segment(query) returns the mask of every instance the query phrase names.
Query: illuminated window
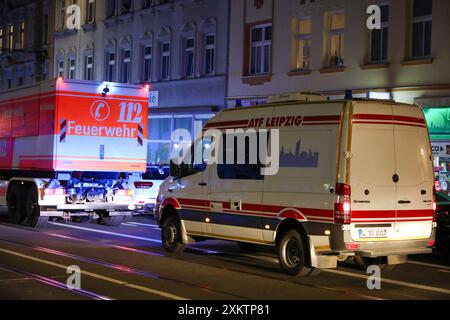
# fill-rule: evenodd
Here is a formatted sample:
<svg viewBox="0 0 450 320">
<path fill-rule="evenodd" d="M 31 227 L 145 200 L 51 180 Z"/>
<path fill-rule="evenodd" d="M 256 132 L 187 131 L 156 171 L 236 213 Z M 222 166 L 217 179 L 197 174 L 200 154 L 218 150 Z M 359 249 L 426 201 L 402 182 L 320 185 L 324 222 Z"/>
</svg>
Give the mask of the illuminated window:
<svg viewBox="0 0 450 320">
<path fill-rule="evenodd" d="M 388 46 L 389 24 L 389 5 L 380 5 L 381 13 L 381 29 L 376 29 L 372 30 L 371 35 L 371 62 L 380 62 L 387 61 L 388 57 Z"/>
<path fill-rule="evenodd" d="M 170 64 L 170 42 L 165 42 L 161 43 L 161 67 L 160 72 L 161 72 L 160 76 L 161 80 L 169 80 Z"/>
<path fill-rule="evenodd" d="M 272 35 L 272 25 L 270 24 L 256 26 L 251 28 L 250 33 L 250 68 L 249 73 L 252 75 L 258 74 L 269 73 L 271 65 L 271 57 Z"/>
<path fill-rule="evenodd" d="M 303 18 L 293 22 L 294 39 L 295 57 L 295 65 L 293 69 L 299 70 L 306 69 L 310 69 L 311 61 L 311 18 Z"/>
<path fill-rule="evenodd" d="M 8 48 L 11 52 L 14 48 L 14 25 L 9 25 L 8 28 Z"/>
<path fill-rule="evenodd" d="M 152 46 L 150 45 L 144 45 L 142 49 L 143 62 L 142 77 L 141 76 L 142 81 L 151 81 L 152 63 Z"/>
<path fill-rule="evenodd" d="M 215 34 L 207 34 L 205 38 L 205 74 L 208 75 L 213 75 L 215 72 Z"/>
<path fill-rule="evenodd" d="M 95 0 L 87 0 L 86 13 L 86 23 L 93 23 L 95 20 Z"/>
<path fill-rule="evenodd" d="M 4 44 L 3 41 L 3 29 L 4 28 L 0 27 L 0 53 L 2 53 Z"/>
<path fill-rule="evenodd" d="M 430 56 L 431 52 L 432 19 L 432 1 L 428 0 L 414 0 L 412 18 L 412 57 L 425 57 Z"/>
<path fill-rule="evenodd" d="M 194 76 L 195 56 L 195 42 L 194 38 L 186 38 L 184 42 L 185 42 L 184 49 L 184 76 L 187 77 L 192 77 Z"/>
<path fill-rule="evenodd" d="M 23 21 L 22 20 L 19 24 L 19 48 L 22 49 L 25 47 L 25 22 Z"/>
<path fill-rule="evenodd" d="M 345 14 L 341 12 L 342 13 L 335 13 L 329 14 L 329 18 L 328 23 L 329 27 L 328 32 L 328 66 L 344 66 L 344 41 L 345 19 Z"/>
<path fill-rule="evenodd" d="M 93 73 L 94 63 L 94 59 L 93 55 L 89 55 L 85 56 L 85 75 L 84 79 L 87 80 L 93 80 Z"/>
</svg>

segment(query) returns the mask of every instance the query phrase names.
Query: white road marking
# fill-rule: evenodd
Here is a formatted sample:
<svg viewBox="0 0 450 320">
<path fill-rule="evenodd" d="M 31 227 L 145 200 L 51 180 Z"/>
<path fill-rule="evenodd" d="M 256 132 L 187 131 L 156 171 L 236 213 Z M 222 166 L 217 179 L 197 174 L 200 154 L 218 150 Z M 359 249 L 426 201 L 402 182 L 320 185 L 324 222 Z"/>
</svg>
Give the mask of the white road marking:
<svg viewBox="0 0 450 320">
<path fill-rule="evenodd" d="M 401 281 L 390 279 L 382 278 L 381 280 L 382 282 L 401 286 L 430 291 L 442 293 L 446 294 L 450 294 L 450 290 L 441 288 L 418 284 Z M 366 280 L 368 276 L 339 270 L 325 269 L 321 271 L 345 276 L 353 277 Z"/>
<path fill-rule="evenodd" d="M 133 227 L 137 227 L 137 225 L 129 223 L 125 223 L 123 221 L 121 225 L 129 226 Z"/>
<path fill-rule="evenodd" d="M 102 230 L 96 229 L 86 228 L 84 227 L 71 225 L 56 223 L 49 222 L 49 223 L 54 225 L 63 227 L 76 229 L 105 234 L 121 237 L 133 239 L 140 240 L 157 243 L 161 243 L 161 240 L 154 239 L 145 237 L 136 236 L 119 233 Z"/>
<path fill-rule="evenodd" d="M 83 270 L 81 270 L 81 273 L 94 278 L 131 288 L 163 297 L 175 300 L 190 300 L 183 297 L 171 294 L 167 292 L 161 291 L 123 281 L 108 277 L 98 274 Z M 68 266 L 63 265 L 38 258 L 13 251 L 8 250 L 0 248 L 0 252 L 1 252 L 16 256 L 26 259 L 38 262 L 66 270 Z"/>
<path fill-rule="evenodd" d="M 425 266 L 437 268 L 441 269 L 450 270 L 450 267 L 449 267 L 442 265 L 428 263 L 420 262 L 415 261 L 407 260 L 407 263 L 412 264 Z"/>
<path fill-rule="evenodd" d="M 151 224 L 143 223 L 136 222 L 132 221 L 134 222 L 130 222 L 128 223 L 133 224 L 139 226 L 145 226 L 156 227 L 160 228 L 155 224 Z"/>
<path fill-rule="evenodd" d="M 146 241 L 158 243 L 161 243 L 161 240 L 143 237 L 129 235 L 118 233 L 95 229 L 91 229 L 78 226 L 55 223 L 52 224 L 61 226 L 71 228 L 106 234 L 114 235 L 115 236 L 128 238 Z M 383 278 L 382 280 L 383 282 L 397 285 L 441 293 L 450 294 L 450 290 L 429 286 L 412 283 L 390 279 Z M 324 269 L 321 271 L 362 279 L 367 279 L 366 275 L 337 270 L 328 269 Z M 257 255 L 243 254 L 245 256 L 257 259 L 263 261 L 274 263 L 278 263 L 278 260 L 274 258 L 258 256 Z M 191 248 L 200 251 L 208 251 L 210 250 L 197 248 Z M 222 251 L 215 251 L 213 252 L 220 253 L 227 253 Z M 412 262 L 418 264 L 423 264 L 416 262 Z M 441 268 L 445 268 L 442 266 L 438 266 Z M 412 263 L 409 260 L 408 263 Z M 429 263 L 424 265 L 430 265 Z M 437 266 L 439 265 L 431 265 L 433 266 Z"/>
</svg>

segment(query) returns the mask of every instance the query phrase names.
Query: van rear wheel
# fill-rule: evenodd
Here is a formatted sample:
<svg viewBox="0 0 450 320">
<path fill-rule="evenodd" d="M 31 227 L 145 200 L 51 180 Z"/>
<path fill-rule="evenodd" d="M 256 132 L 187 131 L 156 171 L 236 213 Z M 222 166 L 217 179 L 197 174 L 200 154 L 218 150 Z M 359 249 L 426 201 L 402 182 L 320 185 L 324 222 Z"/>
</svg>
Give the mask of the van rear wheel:
<svg viewBox="0 0 450 320">
<path fill-rule="evenodd" d="M 279 242 L 277 246 L 277 251 L 280 265 L 284 272 L 291 275 L 296 275 L 305 276 L 309 274 L 312 270 L 310 267 L 306 266 L 305 252 L 304 247 L 305 249 L 301 236 L 297 231 L 293 230 L 289 230 L 282 235 Z"/>
<path fill-rule="evenodd" d="M 164 222 L 162 226 L 161 232 L 161 236 L 164 248 L 167 252 L 174 253 L 179 253 L 183 252 L 185 248 L 185 244 L 182 243 L 182 238 L 181 223 L 177 216 L 171 214 Z"/>
</svg>

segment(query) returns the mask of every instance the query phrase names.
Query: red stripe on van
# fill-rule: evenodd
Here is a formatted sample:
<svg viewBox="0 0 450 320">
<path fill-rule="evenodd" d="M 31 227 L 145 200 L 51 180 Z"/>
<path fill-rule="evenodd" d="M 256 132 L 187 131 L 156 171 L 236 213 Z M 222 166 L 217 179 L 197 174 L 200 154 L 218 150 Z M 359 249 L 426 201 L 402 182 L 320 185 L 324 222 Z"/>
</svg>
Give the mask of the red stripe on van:
<svg viewBox="0 0 450 320">
<path fill-rule="evenodd" d="M 408 126 L 415 127 L 426 128 L 426 125 L 411 124 L 402 122 L 390 122 L 372 121 L 353 121 L 354 124 L 376 124 L 391 125 L 395 125 Z"/>
<path fill-rule="evenodd" d="M 353 115 L 353 120 L 379 120 L 392 121 L 409 122 L 421 124 L 426 124 L 425 119 L 421 118 L 405 116 L 391 115 L 369 114 L 357 114 Z"/>
<path fill-rule="evenodd" d="M 303 122 L 330 122 L 339 121 L 341 120 L 341 116 L 306 116 L 305 118 L 304 116 Z"/>
<path fill-rule="evenodd" d="M 384 218 L 390 218 L 395 219 L 396 217 L 400 218 L 404 218 L 433 217 L 433 210 L 402 210 L 398 211 L 392 210 L 379 210 L 377 211 L 352 211 L 352 222 L 357 219 Z"/>
</svg>

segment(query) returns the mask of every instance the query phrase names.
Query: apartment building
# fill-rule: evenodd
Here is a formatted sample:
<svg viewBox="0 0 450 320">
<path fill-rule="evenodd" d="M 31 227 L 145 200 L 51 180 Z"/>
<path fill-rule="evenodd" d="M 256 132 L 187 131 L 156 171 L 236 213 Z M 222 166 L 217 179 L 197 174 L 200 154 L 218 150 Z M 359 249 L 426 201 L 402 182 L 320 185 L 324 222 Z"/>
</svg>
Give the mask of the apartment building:
<svg viewBox="0 0 450 320">
<path fill-rule="evenodd" d="M 7 0 L 0 3 L 0 91 L 14 88 L 33 83 L 33 82 L 47 79 L 53 75 L 53 23 L 52 19 L 54 8 L 54 0 Z"/>
<path fill-rule="evenodd" d="M 450 27 L 450 2 L 446 0 L 304 0 L 231 0 L 230 53 L 227 105 L 231 107 L 238 105 L 253 105 L 264 102 L 269 95 L 290 92 L 319 92 L 332 99 L 344 97 L 346 92 L 356 97 L 365 97 L 372 93 L 378 97 L 390 97 L 398 101 L 419 104 L 425 106 L 450 106 L 450 38 L 448 34 Z M 367 21 L 371 14 L 367 14 L 367 8 L 374 4 L 380 7 L 381 29 L 370 30 L 367 26 Z"/>
<path fill-rule="evenodd" d="M 129 83 L 151 83 L 150 104 L 148 159 L 149 164 L 168 164 L 173 146 L 170 133 L 176 128 L 185 128 L 195 135 L 195 121 L 205 122 L 216 112 L 225 107 L 228 39 L 229 0 L 223 0 L 70 0 L 58 0 L 55 9 L 56 30 L 55 37 L 55 76 L 61 76 L 66 78 Z M 80 15 L 79 27 L 71 17 L 75 15 L 78 7 Z"/>
</svg>

